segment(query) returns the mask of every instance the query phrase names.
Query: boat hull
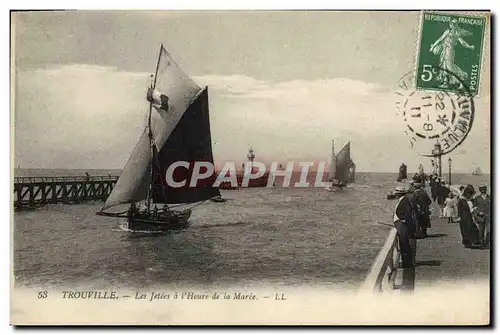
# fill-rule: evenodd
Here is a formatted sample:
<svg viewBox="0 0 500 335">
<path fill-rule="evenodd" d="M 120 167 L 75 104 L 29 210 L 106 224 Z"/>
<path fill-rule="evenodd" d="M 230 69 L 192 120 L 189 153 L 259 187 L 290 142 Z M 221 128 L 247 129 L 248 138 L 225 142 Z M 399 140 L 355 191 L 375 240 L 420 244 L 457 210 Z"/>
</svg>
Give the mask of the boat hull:
<svg viewBox="0 0 500 335">
<path fill-rule="evenodd" d="M 239 183 L 237 187 L 235 187 L 231 186 L 231 183 L 226 181 L 220 184 L 219 189 L 230 190 L 236 190 L 240 188 L 240 187 Z"/>
<path fill-rule="evenodd" d="M 189 219 L 191 215 L 191 209 L 181 211 L 161 212 L 154 215 L 153 213 L 141 212 L 134 215 L 128 219 L 128 229 L 135 231 L 149 231 L 158 232 L 174 230 L 179 230 L 187 228 L 189 225 Z"/>
<path fill-rule="evenodd" d="M 223 203 L 227 201 L 227 199 L 211 199 L 212 202 L 221 203 Z"/>
<path fill-rule="evenodd" d="M 334 191 L 341 190 L 346 187 L 347 187 L 347 183 L 343 183 L 336 180 L 330 180 L 328 181 L 332 184 L 324 189 L 328 190 L 326 191 Z"/>
<path fill-rule="evenodd" d="M 250 188 L 263 187 L 267 187 L 268 180 L 269 176 L 269 174 L 264 174 L 264 175 L 260 177 L 255 179 L 251 179 L 248 181 L 248 185 L 244 187 L 242 186 L 243 180 L 243 176 L 238 175 L 237 178 L 237 187 L 232 187 L 230 183 L 231 182 L 222 182 L 219 187 L 219 189 L 230 190 L 237 190 L 241 188 Z"/>
</svg>

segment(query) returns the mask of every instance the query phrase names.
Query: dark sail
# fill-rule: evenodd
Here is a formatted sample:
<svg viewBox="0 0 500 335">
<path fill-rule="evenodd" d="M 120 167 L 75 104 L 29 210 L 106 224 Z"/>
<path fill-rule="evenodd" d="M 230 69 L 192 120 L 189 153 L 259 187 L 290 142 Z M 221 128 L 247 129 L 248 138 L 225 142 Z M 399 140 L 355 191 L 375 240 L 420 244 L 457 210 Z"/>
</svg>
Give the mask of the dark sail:
<svg viewBox="0 0 500 335">
<path fill-rule="evenodd" d="M 350 174 L 351 163 L 350 150 L 350 142 L 348 142 L 337 155 L 336 164 L 336 179 L 341 182 L 348 183 L 350 178 L 349 176 Z"/>
<path fill-rule="evenodd" d="M 401 181 L 405 179 L 407 179 L 407 167 L 404 163 L 400 165 L 397 181 Z"/>
<path fill-rule="evenodd" d="M 208 97 L 208 92 L 206 87 L 196 98 L 187 109 L 159 152 L 155 152 L 153 162 L 153 180 L 152 195 L 154 203 L 165 203 L 169 204 L 180 203 L 192 203 L 207 200 L 220 194 L 219 188 L 212 186 L 216 179 L 215 172 L 211 177 L 198 181 L 195 187 L 189 187 L 195 162 L 209 162 L 213 165 L 213 158 L 210 128 Z M 173 174 L 174 181 L 179 182 L 186 180 L 185 186 L 178 188 L 171 187 L 165 182 L 166 171 L 171 164 L 180 161 L 189 162 L 190 168 L 177 167 Z"/>
</svg>

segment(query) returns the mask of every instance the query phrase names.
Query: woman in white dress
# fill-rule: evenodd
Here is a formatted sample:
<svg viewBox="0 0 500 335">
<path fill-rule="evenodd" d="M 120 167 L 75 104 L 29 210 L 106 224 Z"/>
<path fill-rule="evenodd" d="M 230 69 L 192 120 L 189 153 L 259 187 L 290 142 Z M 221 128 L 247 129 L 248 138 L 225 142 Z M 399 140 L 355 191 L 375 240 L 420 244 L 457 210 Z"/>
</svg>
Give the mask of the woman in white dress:
<svg viewBox="0 0 500 335">
<path fill-rule="evenodd" d="M 443 216 L 448 219 L 448 223 L 454 223 L 453 219 L 457 217 L 458 216 L 457 205 L 457 200 L 452 192 L 451 191 L 446 199 L 445 198 Z"/>
</svg>

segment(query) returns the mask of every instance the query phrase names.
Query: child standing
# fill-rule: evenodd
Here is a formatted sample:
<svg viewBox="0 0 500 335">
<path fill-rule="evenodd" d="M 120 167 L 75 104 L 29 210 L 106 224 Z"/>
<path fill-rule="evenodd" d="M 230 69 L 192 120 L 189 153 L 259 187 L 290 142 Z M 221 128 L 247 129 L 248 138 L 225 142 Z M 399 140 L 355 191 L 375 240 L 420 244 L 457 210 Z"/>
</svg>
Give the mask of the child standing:
<svg viewBox="0 0 500 335">
<path fill-rule="evenodd" d="M 457 209 L 457 200 L 452 192 L 450 192 L 445 200 L 444 205 L 443 216 L 448 219 L 448 223 L 454 223 L 453 218 L 457 217 L 458 216 Z"/>
</svg>

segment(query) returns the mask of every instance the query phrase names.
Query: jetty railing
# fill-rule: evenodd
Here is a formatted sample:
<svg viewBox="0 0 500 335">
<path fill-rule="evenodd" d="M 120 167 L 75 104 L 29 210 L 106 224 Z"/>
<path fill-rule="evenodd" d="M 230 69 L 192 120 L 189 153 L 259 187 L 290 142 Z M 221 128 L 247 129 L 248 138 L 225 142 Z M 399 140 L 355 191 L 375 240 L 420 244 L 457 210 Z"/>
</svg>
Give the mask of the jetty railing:
<svg viewBox="0 0 500 335">
<path fill-rule="evenodd" d="M 14 177 L 14 210 L 35 208 L 45 204 L 66 203 L 64 204 L 80 203 L 84 201 L 98 200 L 105 201 L 111 192 L 119 177 L 110 175 L 92 176 L 68 176 L 46 177 Z"/>
<path fill-rule="evenodd" d="M 399 247 L 399 242 L 396 228 L 392 228 L 385 242 L 385 243 L 374 262 L 361 288 L 361 292 L 384 292 L 388 286 L 390 290 L 395 290 L 395 281 L 398 270 L 401 257 Z"/>
<path fill-rule="evenodd" d="M 118 178 L 118 176 L 107 175 L 109 176 L 68 176 L 46 177 L 14 177 L 14 184 L 21 183 L 25 183 L 48 182 L 63 182 L 86 181 L 116 181 Z"/>
</svg>

